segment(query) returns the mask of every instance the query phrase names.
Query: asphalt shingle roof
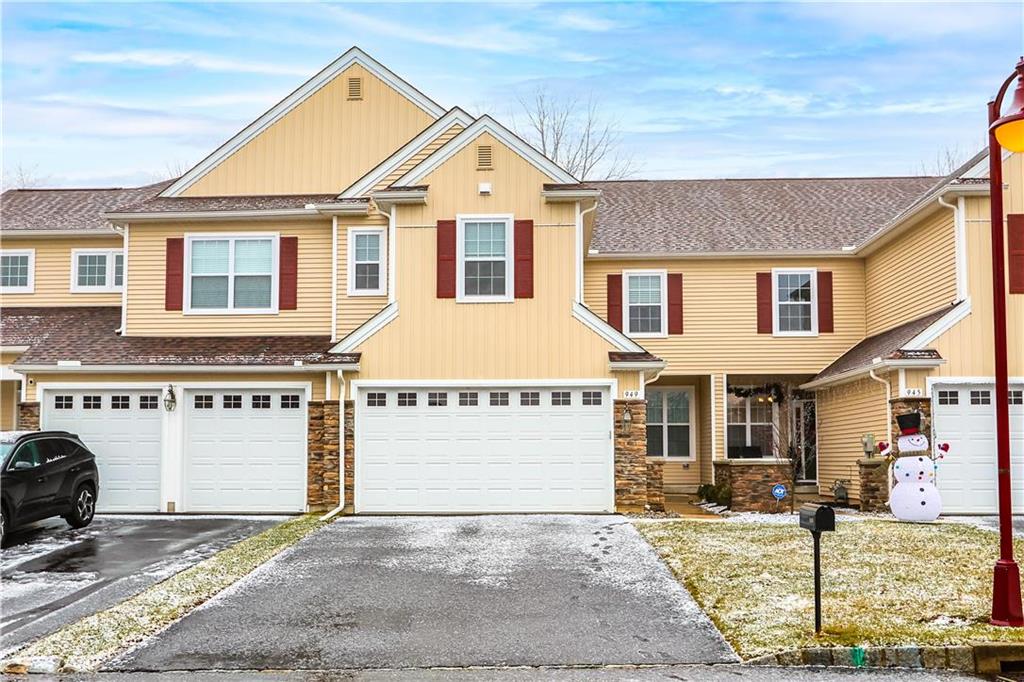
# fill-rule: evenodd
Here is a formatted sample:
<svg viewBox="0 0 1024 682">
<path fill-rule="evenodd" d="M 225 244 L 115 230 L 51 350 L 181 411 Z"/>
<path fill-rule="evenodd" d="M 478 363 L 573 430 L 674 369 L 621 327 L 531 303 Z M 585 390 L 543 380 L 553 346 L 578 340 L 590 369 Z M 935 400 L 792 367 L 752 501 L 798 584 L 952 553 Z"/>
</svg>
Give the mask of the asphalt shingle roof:
<svg viewBox="0 0 1024 682">
<path fill-rule="evenodd" d="M 668 180 L 587 182 L 580 187 L 601 189 L 591 249 L 603 253 L 690 253 L 760 251 L 836 251 L 845 246 L 855 246 L 933 187 L 942 178 L 925 176 L 917 177 L 717 180 Z"/>
<path fill-rule="evenodd" d="M 4 232 L 73 230 L 87 232 L 107 232 L 112 231 L 102 214 L 123 205 L 139 202 L 156 195 L 174 181 L 169 180 L 136 188 L 72 189 L 13 189 L 4 192 L 0 198 L 0 220 Z"/>
<path fill-rule="evenodd" d="M 303 209 L 307 204 L 324 203 L 336 203 L 366 204 L 361 200 L 337 200 L 336 194 L 305 194 L 301 195 L 259 195 L 237 196 L 181 197 L 163 197 L 155 196 L 146 200 L 117 208 L 116 213 L 168 213 L 188 211 L 222 211 Z"/>
</svg>

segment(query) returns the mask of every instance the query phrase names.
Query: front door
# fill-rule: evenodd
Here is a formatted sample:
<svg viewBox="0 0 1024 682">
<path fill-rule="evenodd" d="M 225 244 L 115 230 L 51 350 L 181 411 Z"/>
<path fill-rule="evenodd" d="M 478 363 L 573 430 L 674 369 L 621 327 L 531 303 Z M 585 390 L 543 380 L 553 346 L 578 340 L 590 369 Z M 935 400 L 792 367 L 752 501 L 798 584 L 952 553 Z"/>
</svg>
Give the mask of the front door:
<svg viewBox="0 0 1024 682">
<path fill-rule="evenodd" d="M 816 423 L 816 416 L 815 401 L 811 399 L 799 399 L 794 401 L 793 414 L 793 423 L 794 445 L 799 462 L 798 473 L 798 480 L 812 482 L 817 480 Z"/>
</svg>

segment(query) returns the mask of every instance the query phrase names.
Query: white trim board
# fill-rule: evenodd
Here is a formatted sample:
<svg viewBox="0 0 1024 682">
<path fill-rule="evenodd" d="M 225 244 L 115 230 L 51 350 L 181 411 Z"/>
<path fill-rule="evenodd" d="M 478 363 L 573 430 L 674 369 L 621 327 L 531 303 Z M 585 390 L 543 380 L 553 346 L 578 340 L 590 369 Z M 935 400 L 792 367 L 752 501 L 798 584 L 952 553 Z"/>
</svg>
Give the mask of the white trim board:
<svg viewBox="0 0 1024 682">
<path fill-rule="evenodd" d="M 457 124 L 467 127 L 472 124 L 473 118 L 459 107 L 455 107 L 424 130 L 409 142 L 338 195 L 338 199 L 354 198 L 363 196 L 378 183 L 400 167 L 441 135 L 448 131 L 452 126 Z"/>
<path fill-rule="evenodd" d="M 468 145 L 484 133 L 490 134 L 555 181 L 560 183 L 575 184 L 579 181 L 544 155 L 489 116 L 484 115 L 397 180 L 393 185 L 400 186 L 416 185 L 431 172 Z"/>
<path fill-rule="evenodd" d="M 441 117 L 444 113 L 443 108 L 357 47 L 352 47 L 330 64 L 218 148 L 163 191 L 159 196 L 166 197 L 178 196 L 236 151 L 264 131 L 334 79 L 338 75 L 354 64 L 358 64 L 391 87 L 421 109 L 435 118 Z"/>
<path fill-rule="evenodd" d="M 399 308 L 397 301 L 393 301 L 368 320 L 351 332 L 338 343 L 330 349 L 328 353 L 346 353 L 352 351 L 397 317 Z"/>
<path fill-rule="evenodd" d="M 621 332 L 617 330 L 581 303 L 573 302 L 572 313 L 574 317 L 614 346 L 618 350 L 630 352 L 645 352 L 644 348 Z"/>
<path fill-rule="evenodd" d="M 971 314 L 971 299 L 967 298 L 958 304 L 902 346 L 905 350 L 921 350 L 951 328 Z"/>
</svg>

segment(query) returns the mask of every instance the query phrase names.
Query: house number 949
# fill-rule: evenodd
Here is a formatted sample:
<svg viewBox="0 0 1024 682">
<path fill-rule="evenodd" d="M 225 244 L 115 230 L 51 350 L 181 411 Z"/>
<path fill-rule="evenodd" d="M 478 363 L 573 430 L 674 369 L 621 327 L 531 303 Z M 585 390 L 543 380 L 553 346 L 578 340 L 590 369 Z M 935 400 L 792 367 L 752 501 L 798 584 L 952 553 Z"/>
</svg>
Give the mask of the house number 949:
<svg viewBox="0 0 1024 682">
<path fill-rule="evenodd" d="M 641 397 L 640 391 L 636 390 L 624 390 L 623 395 L 624 399 L 637 399 Z"/>
</svg>

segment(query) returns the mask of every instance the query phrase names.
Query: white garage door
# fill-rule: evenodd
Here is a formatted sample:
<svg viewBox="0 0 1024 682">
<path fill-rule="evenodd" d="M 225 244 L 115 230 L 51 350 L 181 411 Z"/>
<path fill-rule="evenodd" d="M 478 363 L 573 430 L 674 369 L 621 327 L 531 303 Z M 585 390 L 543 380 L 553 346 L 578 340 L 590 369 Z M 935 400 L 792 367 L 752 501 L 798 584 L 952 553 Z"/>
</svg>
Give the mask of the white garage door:
<svg viewBox="0 0 1024 682">
<path fill-rule="evenodd" d="M 65 390 L 53 389 L 44 391 L 41 419 L 43 429 L 64 430 L 77 434 L 96 456 L 100 481 L 98 512 L 157 512 L 160 505 L 161 416 L 162 411 L 160 390 Z"/>
<path fill-rule="evenodd" d="M 188 390 L 185 395 L 185 509 L 190 512 L 288 512 L 304 510 L 306 498 L 307 409 L 304 392 L 297 390 L 267 389 L 243 390 L 196 390 Z"/>
<path fill-rule="evenodd" d="M 995 513 L 997 509 L 997 475 L 995 429 L 994 385 L 938 385 L 933 394 L 933 416 L 936 441 L 950 443 L 950 453 L 939 463 L 937 479 L 945 513 Z M 1011 473 L 1013 484 L 1013 506 L 1016 511 L 1024 510 L 1024 386 L 1010 385 Z"/>
<path fill-rule="evenodd" d="M 555 387 L 529 386 L 484 388 L 360 388 L 356 397 L 356 482 L 355 507 L 357 512 L 609 512 L 614 510 L 614 472 L 612 438 L 612 409 L 608 387 Z"/>
</svg>

